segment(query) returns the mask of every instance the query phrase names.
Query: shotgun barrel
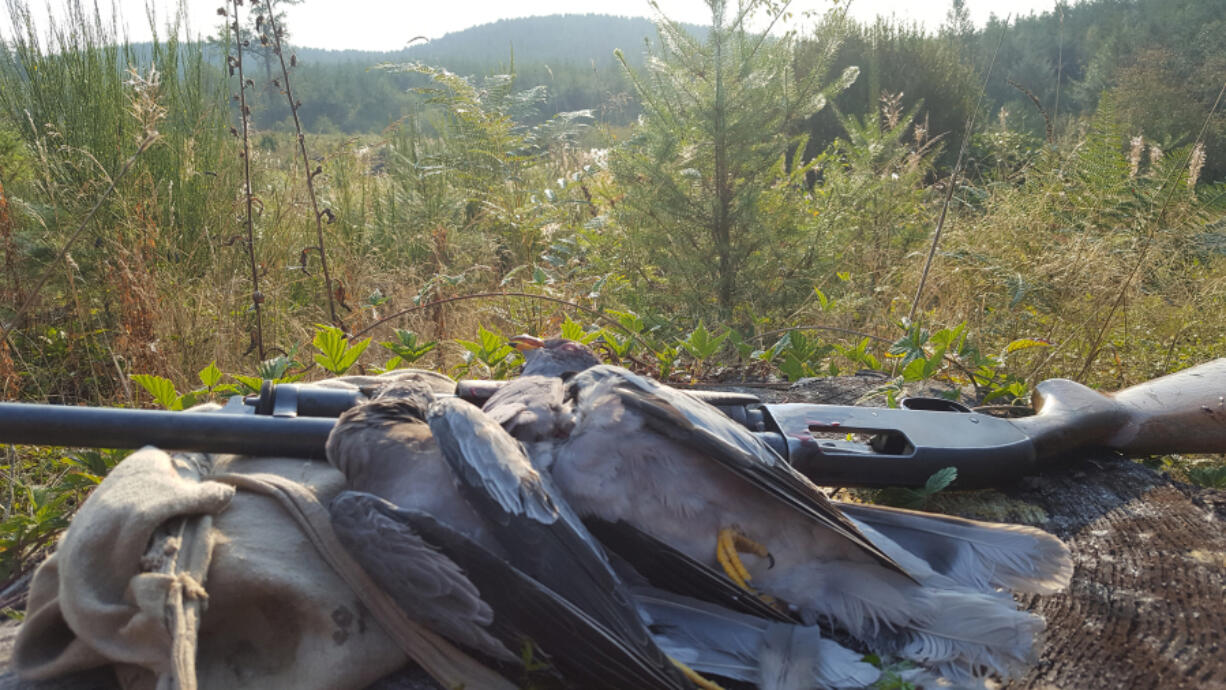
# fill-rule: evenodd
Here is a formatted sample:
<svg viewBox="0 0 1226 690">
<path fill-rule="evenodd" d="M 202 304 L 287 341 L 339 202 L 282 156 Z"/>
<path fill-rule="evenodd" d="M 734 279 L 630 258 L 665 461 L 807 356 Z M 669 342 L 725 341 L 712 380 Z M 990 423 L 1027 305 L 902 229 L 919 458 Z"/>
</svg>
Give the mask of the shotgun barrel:
<svg viewBox="0 0 1226 690">
<path fill-rule="evenodd" d="M 803 473 L 819 484 L 845 486 L 922 486 L 932 473 L 947 466 L 958 468 L 958 487 L 999 486 L 1041 469 L 1076 451 L 1107 449 L 1134 456 L 1169 453 L 1226 453 L 1226 360 L 1222 358 L 1110 394 L 1100 393 L 1073 381 L 1052 378 L 1037 385 L 1032 400 L 1036 415 L 1015 419 L 1002 419 L 974 412 L 947 401 L 921 398 L 905 400 L 903 409 L 811 404 L 764 405 L 750 395 L 721 393 L 699 395 L 751 430 Z M 163 449 L 322 459 L 327 438 L 339 414 L 365 397 L 355 391 L 266 382 L 259 395 L 233 399 L 222 411 L 178 412 L 13 403 L 0 403 L 0 442 L 45 445 L 127 448 L 154 445 Z M 496 382 L 461 382 L 456 394 L 478 404 L 496 388 Z"/>
<path fill-rule="evenodd" d="M 1 403 L 0 408 L 0 439 L 6 443 L 111 448 L 136 448 L 153 445 L 166 450 L 229 453 L 262 456 L 279 456 L 325 459 L 324 447 L 336 419 L 324 417 L 279 417 L 250 414 L 231 414 L 219 411 L 166 411 L 12 403 Z"/>
</svg>

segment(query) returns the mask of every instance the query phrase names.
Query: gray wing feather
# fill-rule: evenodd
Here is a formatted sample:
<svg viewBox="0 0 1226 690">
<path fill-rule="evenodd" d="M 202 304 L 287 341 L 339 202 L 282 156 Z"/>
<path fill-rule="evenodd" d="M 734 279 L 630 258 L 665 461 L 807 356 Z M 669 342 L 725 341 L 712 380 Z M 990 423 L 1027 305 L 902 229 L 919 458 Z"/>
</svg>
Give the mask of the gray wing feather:
<svg viewBox="0 0 1226 690">
<path fill-rule="evenodd" d="M 710 458 L 768 495 L 857 545 L 886 567 L 910 577 L 904 569 L 869 540 L 843 515 L 815 485 L 794 469 L 767 445 L 717 409 L 695 398 L 619 367 L 600 365 L 575 376 L 569 383 L 570 388 L 586 395 L 598 396 L 606 390 L 618 396 L 624 406 L 641 414 L 646 425 L 659 433 L 700 449 Z"/>
<path fill-rule="evenodd" d="M 557 507 L 539 481 L 540 476 L 527 460 L 521 445 L 475 407 L 459 399 L 439 399 L 431 407 L 427 415 L 431 430 L 453 469 L 465 482 L 480 486 L 485 494 L 496 502 L 504 512 L 514 515 L 525 515 L 543 524 L 551 524 L 558 519 Z M 508 462 L 507 458 L 522 458 L 522 462 Z"/>
<path fill-rule="evenodd" d="M 333 526 L 342 544 L 380 587 L 389 593 L 406 614 L 455 642 L 502 660 L 514 661 L 518 658 L 485 630 L 493 621 L 494 612 L 481 598 L 479 592 L 457 565 L 425 541 L 401 520 L 394 519 L 396 507 L 383 499 L 362 492 L 346 491 L 334 498 L 329 507 Z"/>
<path fill-rule="evenodd" d="M 837 506 L 845 513 L 878 531 L 911 553 L 927 562 L 932 569 L 962 584 L 984 590 L 1001 587 L 1020 592 L 1051 594 L 1066 589 L 1072 576 L 1073 563 L 1067 546 L 1057 537 L 1032 527 L 988 523 L 950 516 L 930 514 L 888 507 L 841 503 Z"/>
<path fill-rule="evenodd" d="M 509 563 L 585 612 L 623 641 L 627 652 L 644 668 L 658 674 L 663 686 L 686 686 L 686 682 L 656 648 L 601 549 L 577 517 L 552 487 L 552 482 L 533 468 L 520 444 L 484 413 L 459 399 L 441 399 L 432 404 L 427 415 L 433 434 L 447 461 L 460 480 L 461 492 L 492 526 L 492 532 L 506 549 Z"/>
<path fill-rule="evenodd" d="M 514 380 L 501 387 L 483 406 L 482 410 L 514 437 L 524 443 L 554 439 L 564 436 L 570 430 L 564 410 L 564 383 L 559 377 L 525 376 Z"/>
<path fill-rule="evenodd" d="M 636 587 L 633 591 L 636 601 L 648 620 L 658 643 L 666 652 L 700 672 L 751 682 L 763 689 L 867 687 L 878 679 L 881 672 L 861 659 L 862 655 L 822 636 L 820 628 L 778 622 L 732 611 L 710 603 L 646 587 Z"/>
</svg>

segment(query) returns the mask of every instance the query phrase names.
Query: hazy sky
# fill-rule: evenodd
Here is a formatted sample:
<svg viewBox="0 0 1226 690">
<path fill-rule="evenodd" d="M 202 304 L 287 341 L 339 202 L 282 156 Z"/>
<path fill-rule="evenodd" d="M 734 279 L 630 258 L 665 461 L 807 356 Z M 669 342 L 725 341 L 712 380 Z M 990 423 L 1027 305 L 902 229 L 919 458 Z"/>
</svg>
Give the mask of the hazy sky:
<svg viewBox="0 0 1226 690">
<path fill-rule="evenodd" d="M 438 1 L 400 0 L 305 0 L 301 5 L 287 8 L 287 22 L 295 45 L 336 49 L 349 48 L 391 50 L 403 47 L 410 38 L 420 35 L 432 38 L 502 18 L 568 13 L 596 13 L 652 17 L 652 11 L 646 0 L 473 0 Z M 932 31 L 941 24 L 949 7 L 949 0 L 852 0 L 851 15 L 864 21 L 880 14 L 920 23 Z M 146 6 L 154 7 L 160 25 L 173 15 L 179 0 L 95 0 L 105 13 L 115 2 L 132 41 L 149 40 Z M 966 0 L 973 20 L 981 26 L 990 14 L 1019 16 L 1053 9 L 1056 0 Z M 210 33 L 218 23 L 217 8 L 230 0 L 186 0 L 187 15 L 193 31 Z M 658 0 L 659 7 L 671 18 L 699 24 L 709 24 L 709 11 L 703 0 Z M 49 8 L 60 8 L 64 0 L 27 0 L 36 17 L 44 17 Z M 792 7 L 796 11 L 829 9 L 832 0 L 794 0 Z M 12 29 L 6 12 L 0 11 L 0 35 L 9 35 Z M 87 8 L 92 0 L 81 0 Z"/>
</svg>

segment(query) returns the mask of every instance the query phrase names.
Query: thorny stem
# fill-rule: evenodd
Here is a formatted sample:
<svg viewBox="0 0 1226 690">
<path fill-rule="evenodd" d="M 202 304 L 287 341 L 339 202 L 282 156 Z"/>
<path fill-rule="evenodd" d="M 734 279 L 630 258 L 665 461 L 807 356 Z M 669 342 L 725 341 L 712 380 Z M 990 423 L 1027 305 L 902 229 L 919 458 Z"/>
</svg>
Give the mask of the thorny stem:
<svg viewBox="0 0 1226 690">
<path fill-rule="evenodd" d="M 259 288 L 259 269 L 255 251 L 253 221 L 253 200 L 250 169 L 249 123 L 249 109 L 246 102 L 246 82 L 243 70 L 242 48 L 243 41 L 239 28 L 239 13 L 238 8 L 241 0 L 231 0 L 233 11 L 231 27 L 236 48 L 236 59 L 229 65 L 231 75 L 236 68 L 239 79 L 239 93 L 242 146 L 243 172 L 245 211 L 246 243 L 251 275 L 252 289 L 252 301 L 255 319 L 254 341 L 259 360 L 264 361 L 265 353 L 262 334 L 262 303 L 264 298 Z"/>
<path fill-rule="evenodd" d="M 298 112 L 299 104 L 294 100 L 291 84 L 289 69 L 284 56 L 280 39 L 281 32 L 278 26 L 271 0 L 265 0 L 268 12 L 268 22 L 272 30 L 272 38 L 274 45 L 274 53 L 279 57 L 284 83 L 284 92 L 289 103 L 297 134 L 297 139 L 306 177 L 306 184 L 312 208 L 317 235 L 318 249 L 328 302 L 330 317 L 332 324 L 345 330 L 336 313 L 335 302 L 325 248 L 321 217 L 313 182 L 316 172 L 312 172 L 305 144 L 305 139 Z"/>
</svg>

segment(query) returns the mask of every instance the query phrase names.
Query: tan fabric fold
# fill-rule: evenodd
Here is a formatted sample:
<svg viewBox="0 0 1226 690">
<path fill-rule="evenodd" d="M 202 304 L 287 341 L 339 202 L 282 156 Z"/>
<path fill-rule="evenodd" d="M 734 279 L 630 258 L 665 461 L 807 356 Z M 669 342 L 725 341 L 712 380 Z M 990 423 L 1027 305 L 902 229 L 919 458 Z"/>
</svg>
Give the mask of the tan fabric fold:
<svg viewBox="0 0 1226 690">
<path fill-rule="evenodd" d="M 38 680 L 109 663 L 133 664 L 159 675 L 171 673 L 174 631 L 167 627 L 163 575 L 143 571 L 142 564 L 149 541 L 160 525 L 179 516 L 218 514 L 228 506 L 235 490 L 224 484 L 198 481 L 198 471 L 186 463 L 177 463 L 164 451 L 145 447 L 119 464 L 86 500 L 53 555 L 39 567 L 32 582 L 27 616 L 14 648 L 14 666 L 21 676 Z"/>
</svg>

